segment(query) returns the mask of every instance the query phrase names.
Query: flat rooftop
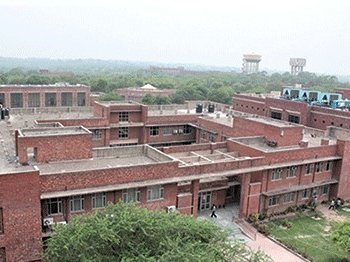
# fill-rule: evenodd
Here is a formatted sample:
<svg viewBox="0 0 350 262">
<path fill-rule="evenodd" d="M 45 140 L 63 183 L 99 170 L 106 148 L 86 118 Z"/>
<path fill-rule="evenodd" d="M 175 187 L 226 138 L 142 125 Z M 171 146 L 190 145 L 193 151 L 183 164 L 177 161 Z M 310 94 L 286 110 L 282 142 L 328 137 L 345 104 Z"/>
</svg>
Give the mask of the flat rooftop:
<svg viewBox="0 0 350 262">
<path fill-rule="evenodd" d="M 20 136 L 27 137 L 34 137 L 51 136 L 72 135 L 92 134 L 91 133 L 88 129 L 87 129 L 81 126 L 77 127 L 71 126 L 67 127 L 48 127 L 42 128 L 24 129 L 20 130 Z"/>
<path fill-rule="evenodd" d="M 288 127 L 299 126 L 301 125 L 294 124 L 292 123 L 279 120 L 276 120 L 271 118 L 267 118 L 259 116 L 247 116 L 246 119 L 257 122 L 261 123 L 266 124 L 277 127 Z"/>
<path fill-rule="evenodd" d="M 175 160 L 156 149 L 148 145 L 138 145 L 134 146 L 116 147 L 93 148 L 93 158 L 89 159 L 79 160 L 65 161 L 46 163 L 36 165 L 39 169 L 41 175 L 45 175 L 92 170 L 111 168 L 152 164 L 159 163 L 172 162 Z"/>
<path fill-rule="evenodd" d="M 57 83 L 55 84 L 48 84 L 40 85 L 22 84 L 14 84 L 0 85 L 0 89 L 3 88 L 50 88 L 65 87 L 84 88 L 88 88 L 89 86 L 81 84 L 77 84 L 75 85 L 67 83 Z"/>
<path fill-rule="evenodd" d="M 31 113 L 26 113 L 10 114 L 10 118 L 7 120 L 0 120 L 0 173 L 5 173 L 14 171 L 27 170 L 33 170 L 33 167 L 24 167 L 19 164 L 15 155 L 15 130 L 20 129 L 28 129 L 36 127 L 34 120 L 47 119 L 55 119 L 59 118 L 66 119 L 75 119 L 92 117 L 92 111 L 66 112 L 61 111 L 57 108 L 51 108 L 46 110 L 43 112 L 39 111 L 35 114 Z"/>
</svg>

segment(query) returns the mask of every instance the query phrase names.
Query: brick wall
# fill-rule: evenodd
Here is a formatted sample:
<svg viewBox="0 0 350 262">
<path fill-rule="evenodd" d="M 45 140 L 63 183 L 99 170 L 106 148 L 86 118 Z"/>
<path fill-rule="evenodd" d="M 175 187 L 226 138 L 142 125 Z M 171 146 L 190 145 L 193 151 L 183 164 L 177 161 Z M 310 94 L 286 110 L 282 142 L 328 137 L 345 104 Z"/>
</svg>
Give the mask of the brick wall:
<svg viewBox="0 0 350 262">
<path fill-rule="evenodd" d="M 3 210 L 3 218 L 4 234 L 0 234 L 0 247 L 5 247 L 6 251 L 6 261 L 31 261 L 40 259 L 42 250 L 41 243 L 41 217 L 40 200 L 39 175 L 39 171 L 30 171 L 28 172 L 21 172 L 14 174 L 0 175 L 0 206 Z"/>
<path fill-rule="evenodd" d="M 87 159 L 92 157 L 92 138 L 91 134 L 81 134 L 77 135 L 67 135 L 51 136 L 29 137 L 17 137 L 17 143 L 19 162 L 23 164 L 27 164 L 28 162 L 27 148 L 36 148 L 36 153 L 35 162 L 41 163 L 51 161 L 67 160 L 78 159 Z"/>
</svg>

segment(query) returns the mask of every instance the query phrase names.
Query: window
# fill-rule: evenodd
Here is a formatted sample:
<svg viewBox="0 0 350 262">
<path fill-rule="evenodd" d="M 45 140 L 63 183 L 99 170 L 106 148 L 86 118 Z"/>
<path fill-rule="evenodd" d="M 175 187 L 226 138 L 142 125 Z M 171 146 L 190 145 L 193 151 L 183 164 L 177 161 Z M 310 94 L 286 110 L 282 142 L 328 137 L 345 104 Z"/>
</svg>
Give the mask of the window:
<svg viewBox="0 0 350 262">
<path fill-rule="evenodd" d="M 56 93 L 45 93 L 45 106 L 48 107 L 52 107 L 56 106 Z"/>
<path fill-rule="evenodd" d="M 51 198 L 53 199 L 49 199 L 46 201 L 47 205 L 47 214 L 50 215 L 61 214 L 62 212 L 62 199 L 60 198 Z"/>
<path fill-rule="evenodd" d="M 138 202 L 140 201 L 140 192 L 136 187 L 135 189 L 131 189 L 123 190 L 122 196 L 125 203 Z"/>
<path fill-rule="evenodd" d="M 329 192 L 329 185 L 324 185 L 322 188 L 322 194 L 328 194 Z"/>
<path fill-rule="evenodd" d="M 84 197 L 82 196 L 75 196 L 70 199 L 70 211 L 74 212 L 79 211 L 85 210 L 84 209 Z"/>
<path fill-rule="evenodd" d="M 333 162 L 329 161 L 327 161 L 325 166 L 325 170 L 328 171 L 330 171 L 332 168 Z"/>
<path fill-rule="evenodd" d="M 86 93 L 84 92 L 79 92 L 77 95 L 77 102 L 78 106 L 85 106 L 86 104 Z"/>
<path fill-rule="evenodd" d="M 128 137 L 128 127 L 120 127 L 118 130 L 119 135 L 118 133 L 119 140 L 120 139 L 127 139 Z"/>
<path fill-rule="evenodd" d="M 164 136 L 168 136 L 173 134 L 173 128 L 171 127 L 164 127 L 163 130 L 163 134 Z"/>
<path fill-rule="evenodd" d="M 150 127 L 150 136 L 158 136 L 159 134 L 159 127 Z"/>
<path fill-rule="evenodd" d="M 23 95 L 20 93 L 11 93 L 10 97 L 11 101 L 11 107 L 14 108 L 22 108 L 23 106 Z"/>
<path fill-rule="evenodd" d="M 281 120 L 282 118 L 282 113 L 278 112 L 276 112 L 272 111 L 271 114 L 271 118 L 276 119 L 277 119 Z"/>
<path fill-rule="evenodd" d="M 3 210 L 4 209 L 0 208 L 0 234 L 3 234 L 4 233 L 3 224 Z"/>
<path fill-rule="evenodd" d="M 96 193 L 92 195 L 92 208 L 94 209 L 99 208 L 101 208 L 105 207 L 106 203 L 106 193 Z"/>
<path fill-rule="evenodd" d="M 305 167 L 305 174 L 308 175 L 313 173 L 314 168 L 314 164 L 307 164 Z"/>
<path fill-rule="evenodd" d="M 95 130 L 91 130 L 92 134 L 92 139 L 94 140 L 98 140 L 102 138 L 102 130 L 96 129 Z"/>
<path fill-rule="evenodd" d="M 293 192 L 289 192 L 291 193 L 288 193 L 284 195 L 284 202 L 290 202 L 294 201 L 294 199 L 295 193 Z"/>
<path fill-rule="evenodd" d="M 28 96 L 28 107 L 32 108 L 35 107 L 40 107 L 40 94 L 38 93 L 29 93 Z"/>
<path fill-rule="evenodd" d="M 67 92 L 63 92 L 62 94 L 61 92 L 61 105 L 64 106 L 68 106 L 66 107 L 72 106 L 72 93 Z"/>
<path fill-rule="evenodd" d="M 209 133 L 209 141 L 211 142 L 215 142 L 216 140 L 216 135 L 212 133 Z"/>
<path fill-rule="evenodd" d="M 319 162 L 315 164 L 315 169 L 316 173 L 323 171 L 322 170 L 322 162 Z"/>
<path fill-rule="evenodd" d="M 272 171 L 272 175 L 271 180 L 277 180 L 282 179 L 282 169 L 278 168 L 279 169 L 275 169 Z"/>
<path fill-rule="evenodd" d="M 4 106 L 5 107 L 6 106 L 5 103 L 5 94 L 4 93 L 0 93 L 0 104 Z"/>
<path fill-rule="evenodd" d="M 292 177 L 296 177 L 297 170 L 297 166 L 291 166 L 293 167 L 288 167 L 287 173 L 287 177 L 290 178 Z"/>
<path fill-rule="evenodd" d="M 192 132 L 192 127 L 191 126 L 185 125 L 183 129 L 184 134 L 191 134 Z"/>
<path fill-rule="evenodd" d="M 310 196 L 310 190 L 309 189 L 305 189 L 304 191 L 303 189 L 303 193 L 302 198 L 305 199 L 309 198 Z"/>
<path fill-rule="evenodd" d="M 300 121 L 300 117 L 298 116 L 292 115 L 288 115 L 288 122 L 295 123 L 297 123 L 297 125 Z"/>
<path fill-rule="evenodd" d="M 147 190 L 147 200 L 149 201 L 153 200 L 162 199 L 164 196 L 164 188 L 161 186 L 152 186 L 154 187 L 149 187 Z"/>
<path fill-rule="evenodd" d="M 273 196 L 269 198 L 269 206 L 274 206 L 279 204 L 279 196 Z"/>
<path fill-rule="evenodd" d="M 129 113 L 127 112 L 119 112 L 119 122 L 128 122 L 129 120 Z"/>
</svg>

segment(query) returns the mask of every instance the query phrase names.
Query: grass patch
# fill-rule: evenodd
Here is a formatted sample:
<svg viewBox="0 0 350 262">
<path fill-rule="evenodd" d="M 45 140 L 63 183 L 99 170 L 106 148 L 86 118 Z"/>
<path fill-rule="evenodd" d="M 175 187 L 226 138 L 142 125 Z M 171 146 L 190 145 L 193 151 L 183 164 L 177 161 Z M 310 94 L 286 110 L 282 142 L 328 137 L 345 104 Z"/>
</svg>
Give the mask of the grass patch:
<svg viewBox="0 0 350 262">
<path fill-rule="evenodd" d="M 341 249 L 332 241 L 330 236 L 332 229 L 323 217 L 318 220 L 315 220 L 309 216 L 304 214 L 287 220 L 292 224 L 289 228 L 283 226 L 286 219 L 280 219 L 269 222 L 271 236 L 277 239 L 284 244 L 312 261 L 323 262 L 333 262 L 350 261 L 350 254 Z"/>
<path fill-rule="evenodd" d="M 350 211 L 345 211 L 341 209 L 336 211 L 338 215 L 340 215 L 346 217 L 347 220 L 350 219 Z M 350 208 L 350 207 L 346 207 L 349 208 Z"/>
</svg>

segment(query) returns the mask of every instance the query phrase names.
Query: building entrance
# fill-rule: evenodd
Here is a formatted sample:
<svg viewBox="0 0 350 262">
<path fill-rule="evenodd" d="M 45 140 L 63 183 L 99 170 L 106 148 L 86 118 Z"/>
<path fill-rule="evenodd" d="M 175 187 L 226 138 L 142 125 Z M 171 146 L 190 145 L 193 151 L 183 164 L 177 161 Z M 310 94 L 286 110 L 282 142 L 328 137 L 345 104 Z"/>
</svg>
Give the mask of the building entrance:
<svg viewBox="0 0 350 262">
<path fill-rule="evenodd" d="M 203 210 L 207 210 L 211 208 L 211 204 L 212 194 L 211 192 L 203 192 L 199 194 L 198 205 L 198 210 L 202 211 Z"/>
</svg>

